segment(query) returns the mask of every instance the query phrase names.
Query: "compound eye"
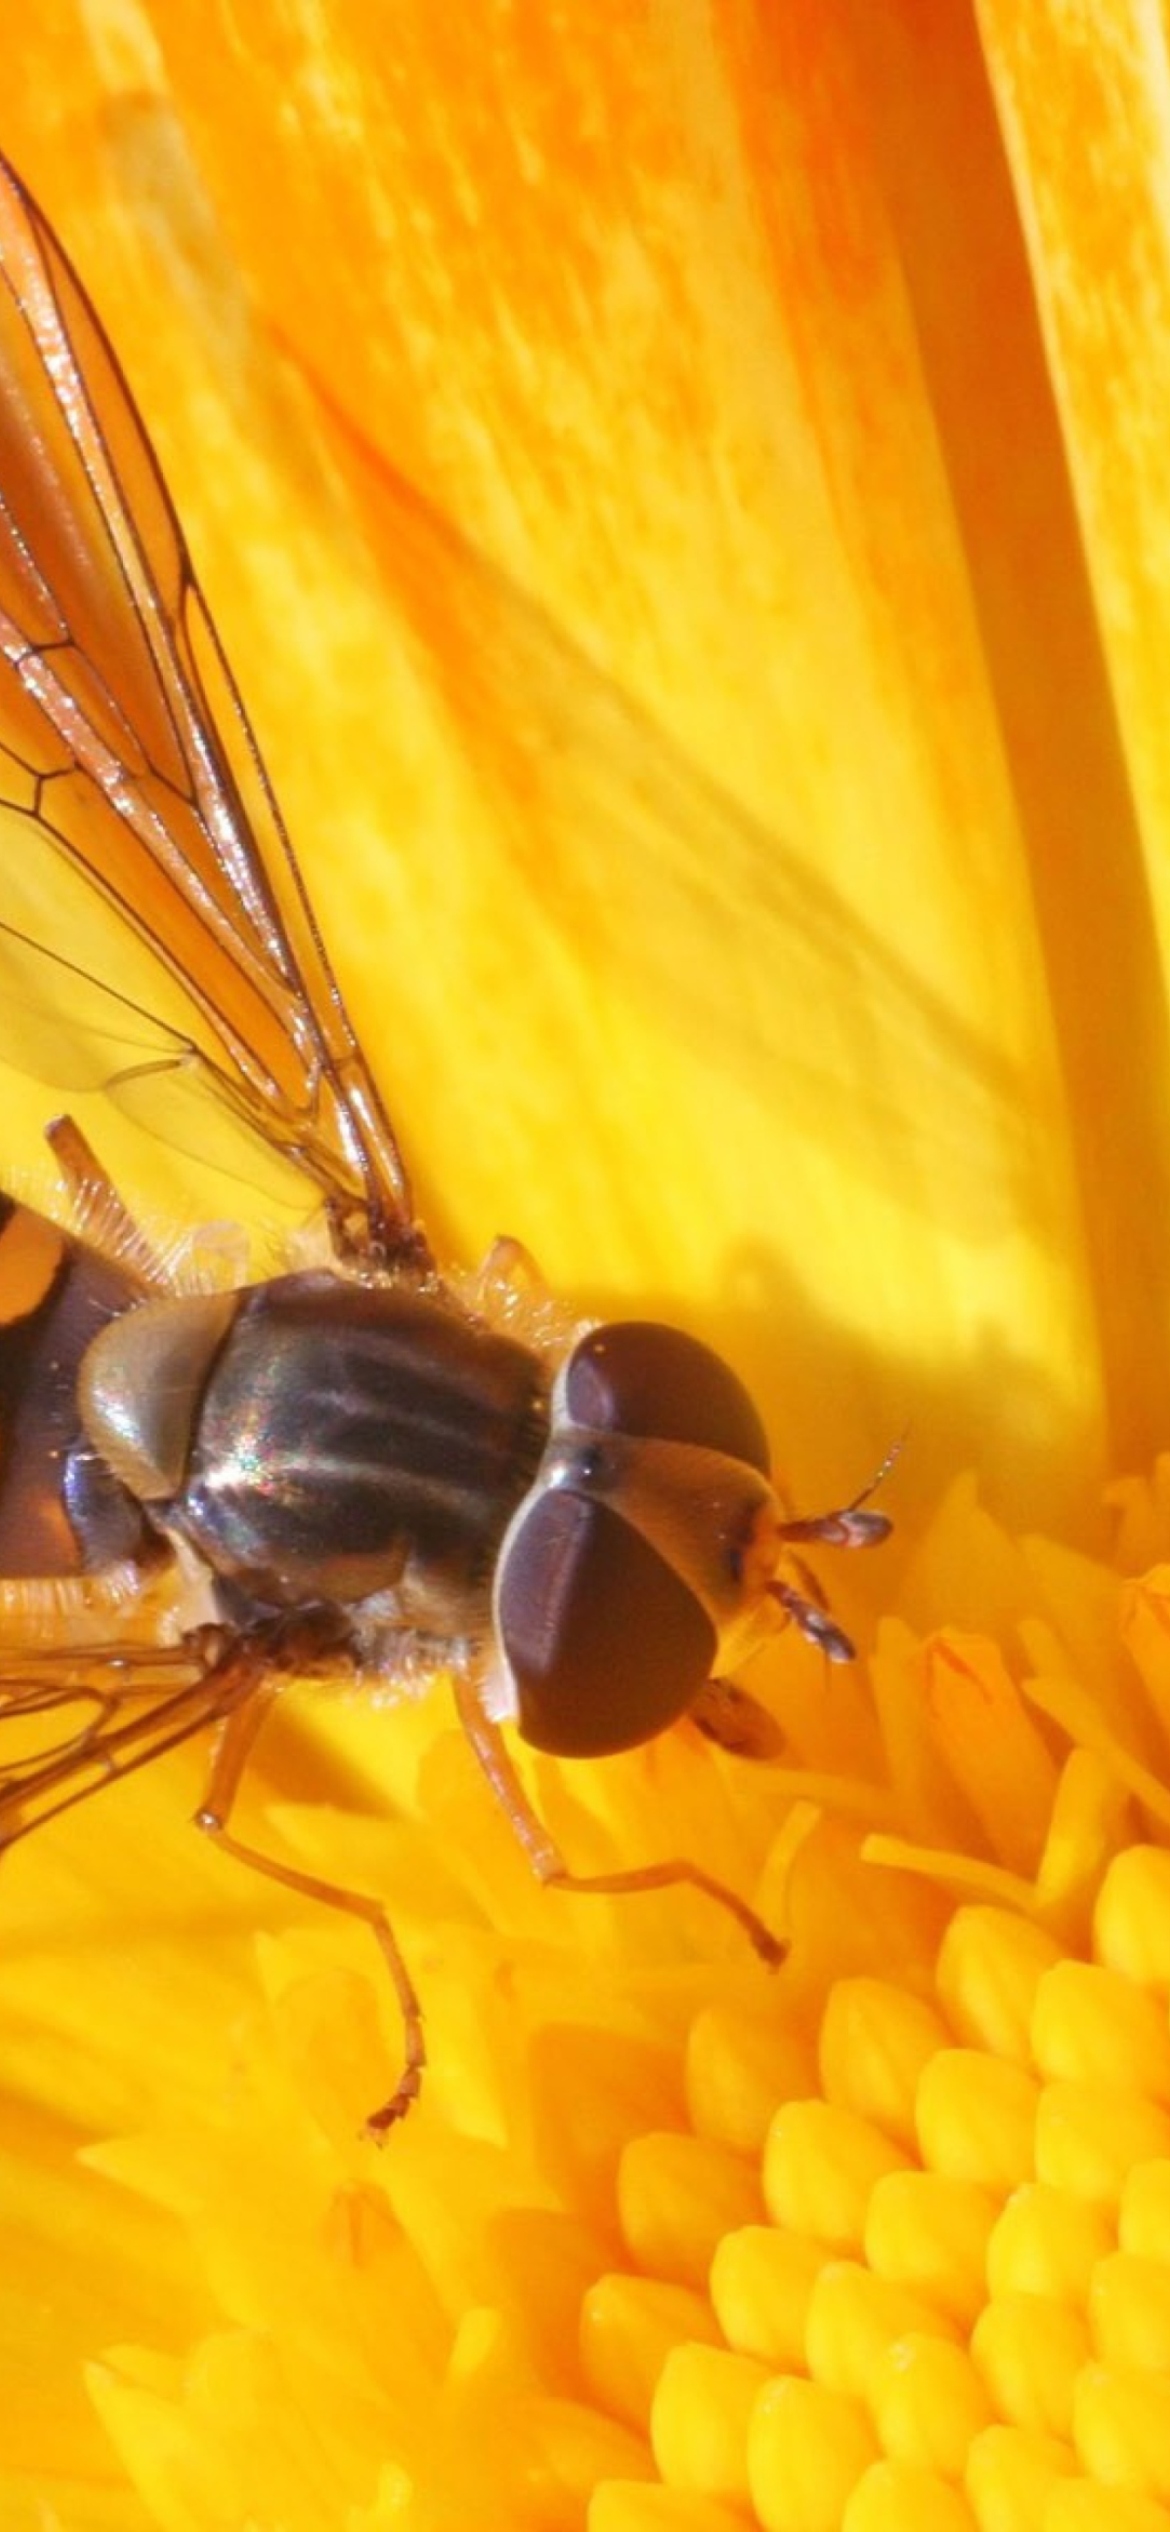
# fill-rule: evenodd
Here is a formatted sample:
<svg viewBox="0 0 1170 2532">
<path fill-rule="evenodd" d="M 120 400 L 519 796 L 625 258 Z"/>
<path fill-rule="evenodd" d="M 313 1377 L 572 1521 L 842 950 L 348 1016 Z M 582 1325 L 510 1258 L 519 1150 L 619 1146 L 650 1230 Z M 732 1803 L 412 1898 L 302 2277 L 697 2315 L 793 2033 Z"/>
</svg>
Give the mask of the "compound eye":
<svg viewBox="0 0 1170 2532">
<path fill-rule="evenodd" d="M 608 1506 L 554 1488 L 526 1509 L 504 1557 L 496 1592 L 496 1631 L 515 1686 L 519 1729 L 533 1747 L 568 1757 L 601 1755 L 634 1746 L 655 1736 L 685 1712 L 709 1675 L 716 1647 L 716 1632 L 698 1600 L 654 1548 Z"/>
<path fill-rule="evenodd" d="M 570 1422 L 596 1430 L 690 1444 L 719 1452 L 769 1475 L 770 1464 L 766 1433 L 750 1395 L 728 1365 L 709 1347 L 677 1330 L 652 1322 L 621 1322 L 595 1328 L 577 1345 L 561 1378 L 562 1409 Z"/>
</svg>

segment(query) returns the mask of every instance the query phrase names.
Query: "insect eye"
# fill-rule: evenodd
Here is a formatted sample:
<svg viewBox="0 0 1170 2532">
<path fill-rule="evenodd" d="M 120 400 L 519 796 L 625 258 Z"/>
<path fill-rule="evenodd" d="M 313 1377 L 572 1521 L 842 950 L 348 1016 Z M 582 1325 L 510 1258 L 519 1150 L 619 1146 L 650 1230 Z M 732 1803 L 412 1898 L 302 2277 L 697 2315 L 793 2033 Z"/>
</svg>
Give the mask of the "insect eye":
<svg viewBox="0 0 1170 2532">
<path fill-rule="evenodd" d="M 730 1367 L 710 1348 L 678 1330 L 651 1322 L 620 1322 L 595 1328 L 576 1346 L 560 1379 L 560 1407 L 571 1423 L 598 1431 L 617 1431 L 630 1436 L 683 1442 L 723 1453 L 769 1475 L 770 1461 L 765 1430 L 750 1396 Z"/>
<path fill-rule="evenodd" d="M 518 1726 L 530 1745 L 564 1756 L 604 1755 L 649 1740 L 685 1712 L 709 1675 L 716 1648 L 715 1628 L 693 1593 L 651 1544 L 605 1504 L 553 1487 L 526 1507 L 505 1550 L 496 1588 L 496 1630 L 516 1693 Z"/>
</svg>

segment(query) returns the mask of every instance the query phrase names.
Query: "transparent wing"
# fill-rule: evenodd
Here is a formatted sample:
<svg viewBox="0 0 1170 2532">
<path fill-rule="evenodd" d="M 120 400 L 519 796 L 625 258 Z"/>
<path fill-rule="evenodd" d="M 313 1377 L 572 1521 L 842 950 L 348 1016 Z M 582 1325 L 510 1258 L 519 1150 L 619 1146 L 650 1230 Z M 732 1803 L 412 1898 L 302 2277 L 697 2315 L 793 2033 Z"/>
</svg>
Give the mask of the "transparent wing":
<svg viewBox="0 0 1170 2532">
<path fill-rule="evenodd" d="M 158 964 L 170 983 L 162 1023 L 204 1055 L 233 1106 L 317 1185 L 354 1246 L 422 1257 L 403 1160 L 342 1003 L 238 697 L 206 613 L 169 497 L 114 354 L 60 246 L 13 173 L 0 159 L 0 660 L 0 867 L 5 915 L 22 933 L 59 951 L 68 946 L 79 884 L 146 953 L 129 990 L 156 1008 Z M 21 1015 L 6 1008 L 0 1053 L 22 1066 Z"/>
<path fill-rule="evenodd" d="M 101 1092 L 146 1132 L 256 1194 L 274 1208 L 303 1206 L 304 1178 L 276 1145 L 231 1069 L 217 1063 L 186 1036 L 76 964 L 0 920 L 0 1053 L 31 1078 L 74 1101 Z"/>
<path fill-rule="evenodd" d="M 266 1663 L 262 1650 L 242 1640 L 225 1650 L 217 1640 L 203 1647 L 196 1639 L 177 1648 L 107 1647 L 10 1653 L 0 1660 L 0 1850 L 111 1783 L 145 1765 L 238 1707 L 263 1679 Z"/>
</svg>

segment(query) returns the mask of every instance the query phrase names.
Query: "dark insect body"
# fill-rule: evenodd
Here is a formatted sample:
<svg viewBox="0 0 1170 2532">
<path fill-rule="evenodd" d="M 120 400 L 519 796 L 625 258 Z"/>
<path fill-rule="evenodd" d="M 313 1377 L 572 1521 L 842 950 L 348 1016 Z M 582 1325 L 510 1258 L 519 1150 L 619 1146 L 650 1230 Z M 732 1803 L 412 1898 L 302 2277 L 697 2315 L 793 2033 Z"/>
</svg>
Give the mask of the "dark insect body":
<svg viewBox="0 0 1170 2532">
<path fill-rule="evenodd" d="M 381 2133 L 417 2093 L 424 2056 L 420 2010 L 382 1907 L 240 1845 L 228 1821 L 255 1732 L 284 1679 L 301 1672 L 393 1676 L 409 1653 L 452 1671 L 460 1720 L 537 1873 L 569 1889 L 635 1890 L 688 1881 L 731 1912 L 770 1962 L 784 1949 L 736 1895 L 689 1861 L 664 1861 L 588 1880 L 572 1875 L 532 1810 L 506 1754 L 502 1721 L 547 1752 L 595 1756 L 644 1741 L 684 1716 L 748 1756 L 775 1745 L 767 1717 L 721 1675 L 723 1666 L 789 1619 L 833 1660 L 851 1652 L 794 1558 L 802 1544 L 871 1545 L 889 1525 L 862 1502 L 815 1520 L 789 1520 L 773 1487 L 761 1419 L 730 1367 L 683 1333 L 640 1321 L 573 1330 L 519 1304 L 532 1270 L 514 1243 L 501 1243 L 470 1294 L 441 1277 L 413 1211 L 407 1171 L 337 988 L 158 470 L 113 353 L 58 243 L 14 175 L 0 164 L 0 798 L 7 860 L 78 880 L 149 954 L 185 1025 L 151 1019 L 32 930 L 0 922 L 0 1015 L 82 998 L 89 1027 L 140 1050 L 137 1070 L 180 1075 L 299 1173 L 324 1210 L 325 1260 L 250 1286 L 185 1280 L 150 1252 L 70 1119 L 48 1129 L 79 1225 L 68 1231 L 8 1197 L 0 1206 L 0 1846 L 208 1725 L 217 1730 L 200 1825 L 273 1878 L 366 1919 L 381 1944 L 403 2009 L 405 2067 L 370 2130 Z M 3 1760 L 4 1717 L 41 1723 L 37 1755 Z M 518 1304 L 493 1325 L 492 1290 Z"/>
</svg>

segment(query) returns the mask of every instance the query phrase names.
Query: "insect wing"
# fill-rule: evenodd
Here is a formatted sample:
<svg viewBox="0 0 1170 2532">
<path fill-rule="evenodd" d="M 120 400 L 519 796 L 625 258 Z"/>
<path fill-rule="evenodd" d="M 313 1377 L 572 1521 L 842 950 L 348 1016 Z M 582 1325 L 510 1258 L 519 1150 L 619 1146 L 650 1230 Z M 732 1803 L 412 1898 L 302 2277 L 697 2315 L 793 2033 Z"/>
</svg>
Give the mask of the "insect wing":
<svg viewBox="0 0 1170 2532">
<path fill-rule="evenodd" d="M 15 176 L 0 159 L 0 650 L 10 670 L 0 686 L 0 842 L 8 918 L 62 956 L 81 938 L 105 945 L 130 933 L 140 954 L 128 991 L 156 1007 L 159 965 L 168 981 L 161 1019 L 212 1064 L 230 1103 L 281 1148 L 345 1217 L 354 1244 L 420 1254 L 406 1171 L 334 980 L 246 720 L 202 600 L 168 494 L 112 349 L 61 248 Z M 76 931 L 80 888 L 89 920 Z M 22 1062 L 18 1025 L 11 1060 Z"/>
<path fill-rule="evenodd" d="M 196 1644 L 176 1648 L 116 1647 L 79 1650 L 36 1649 L 6 1654 L 0 1662 L 0 1723 L 5 1753 L 0 1769 L 0 1851 L 59 1814 L 167 1752 L 222 1717 L 254 1684 L 259 1658 L 241 1646 L 236 1655 Z"/>
</svg>

